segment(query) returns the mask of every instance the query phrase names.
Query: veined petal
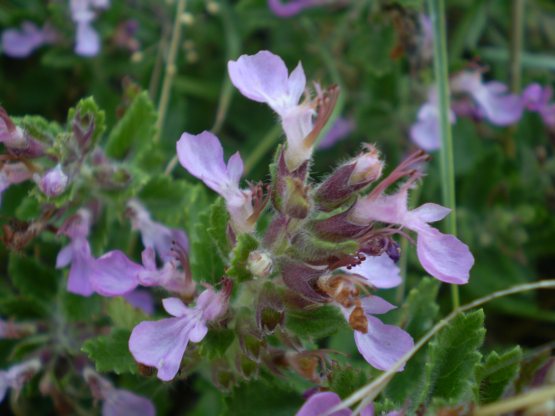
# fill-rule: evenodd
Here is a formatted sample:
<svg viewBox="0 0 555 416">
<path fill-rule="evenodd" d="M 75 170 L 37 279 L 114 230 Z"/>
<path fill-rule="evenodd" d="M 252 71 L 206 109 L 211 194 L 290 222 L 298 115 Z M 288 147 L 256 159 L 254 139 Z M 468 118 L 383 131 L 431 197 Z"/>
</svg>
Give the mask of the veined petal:
<svg viewBox="0 0 555 416">
<path fill-rule="evenodd" d="M 169 318 L 156 321 L 146 321 L 142 322 L 135 327 L 132 332 L 129 341 L 129 348 L 136 361 L 145 365 L 158 368 L 158 378 L 164 381 L 168 381 L 174 378 L 178 371 L 189 340 L 189 332 L 191 323 L 185 318 Z"/>
<path fill-rule="evenodd" d="M 320 416 L 341 402 L 340 397 L 336 393 L 330 392 L 321 392 L 312 395 L 303 405 L 296 414 L 296 416 Z M 336 412 L 329 416 L 350 416 L 352 413 L 350 409 L 343 409 Z"/>
<path fill-rule="evenodd" d="M 452 235 L 444 234 L 433 228 L 426 225 L 417 230 L 418 234 L 417 243 L 417 254 L 420 262 L 426 271 L 435 278 L 444 282 L 456 284 L 464 284 L 468 282 L 470 269 L 474 263 L 474 259 L 467 245 L 462 242 Z"/>
<path fill-rule="evenodd" d="M 365 334 L 356 330 L 354 334 L 356 344 L 359 351 L 368 363 L 379 370 L 387 371 L 406 353 L 414 346 L 413 338 L 402 329 L 396 326 L 383 324 L 380 320 L 372 316 L 367 316 L 368 322 L 368 333 Z M 404 366 L 398 370 L 403 371 Z"/>
</svg>

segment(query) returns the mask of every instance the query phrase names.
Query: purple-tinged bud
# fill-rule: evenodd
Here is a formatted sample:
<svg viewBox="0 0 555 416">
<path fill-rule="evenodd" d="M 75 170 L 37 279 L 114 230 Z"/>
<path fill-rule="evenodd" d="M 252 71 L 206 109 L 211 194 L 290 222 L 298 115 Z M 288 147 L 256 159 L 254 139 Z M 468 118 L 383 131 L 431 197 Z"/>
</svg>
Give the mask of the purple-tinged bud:
<svg viewBox="0 0 555 416">
<path fill-rule="evenodd" d="M 293 177 L 285 177 L 284 180 L 285 187 L 283 197 L 283 209 L 285 214 L 291 217 L 301 219 L 306 218 L 310 210 L 310 201 L 308 195 L 308 189 L 300 179 Z"/>
<path fill-rule="evenodd" d="M 283 324 L 285 316 L 284 311 L 284 305 L 281 294 L 277 288 L 268 282 L 264 286 L 261 291 L 256 307 L 256 322 L 260 331 L 267 334 L 273 333 L 275 329 Z"/>
<path fill-rule="evenodd" d="M 366 145 L 365 148 L 366 151 L 358 156 L 354 159 L 355 167 L 349 180 L 349 185 L 369 184 L 367 183 L 373 182 L 381 177 L 383 167 L 383 163 L 380 159 L 378 150 L 373 145 Z"/>
<path fill-rule="evenodd" d="M 22 149 L 28 147 L 28 141 L 22 129 L 16 126 L 8 115 L 4 108 L 0 107 L 0 143 L 3 143 L 7 148 Z"/>
<path fill-rule="evenodd" d="M 285 260 L 281 265 L 282 278 L 286 286 L 294 292 L 304 298 L 314 302 L 327 302 L 328 298 L 324 296 L 317 291 L 317 282 L 319 278 L 325 271 L 325 269 L 312 267 L 307 264 L 298 262 L 294 262 L 290 260 Z"/>
<path fill-rule="evenodd" d="M 236 382 L 235 375 L 228 363 L 222 360 L 219 360 L 212 364 L 211 378 L 215 386 L 224 392 L 228 392 L 235 386 Z"/>
<path fill-rule="evenodd" d="M 54 197 L 58 196 L 64 192 L 68 184 L 69 177 L 64 173 L 60 164 L 59 163 L 56 167 L 50 170 L 41 178 L 35 176 L 35 179 L 38 183 L 39 188 L 43 194 L 44 194 L 48 197 Z"/>
<path fill-rule="evenodd" d="M 381 175 L 384 163 L 380 160 L 378 150 L 373 145 L 365 145 L 365 151 L 350 161 L 336 169 L 317 189 L 315 195 L 315 199 L 320 210 L 331 211 L 346 202 L 355 195 L 356 192 L 378 179 Z"/>
<path fill-rule="evenodd" d="M 247 260 L 247 267 L 250 272 L 256 277 L 267 277 L 272 272 L 273 264 L 272 258 L 268 252 L 261 250 L 257 250 L 250 253 Z"/>
</svg>

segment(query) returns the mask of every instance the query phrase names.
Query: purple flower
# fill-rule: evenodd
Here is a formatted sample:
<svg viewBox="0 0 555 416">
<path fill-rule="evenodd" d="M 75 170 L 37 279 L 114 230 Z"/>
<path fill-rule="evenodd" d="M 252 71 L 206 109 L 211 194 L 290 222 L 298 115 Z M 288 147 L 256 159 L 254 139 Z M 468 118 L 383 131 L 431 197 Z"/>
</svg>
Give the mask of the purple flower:
<svg viewBox="0 0 555 416">
<path fill-rule="evenodd" d="M 122 296 L 129 304 L 138 309 L 142 310 L 146 314 L 151 316 L 154 312 L 154 300 L 151 294 L 146 290 L 136 289 Z"/>
<path fill-rule="evenodd" d="M 103 401 L 102 410 L 102 416 L 119 416 L 134 415 L 155 416 L 156 410 L 152 402 L 148 399 L 131 392 L 127 390 L 115 388 L 109 380 L 101 376 L 89 368 L 86 368 L 82 374 L 89 385 L 92 393 L 95 399 Z"/>
<path fill-rule="evenodd" d="M 270 9 L 276 16 L 284 18 L 291 17 L 298 14 L 304 10 L 310 8 L 319 6 L 325 4 L 327 0 L 286 0 L 285 2 L 282 0 L 268 0 L 268 6 Z"/>
<path fill-rule="evenodd" d="M 94 56 L 100 51 L 100 39 L 98 34 L 92 26 L 92 23 L 96 16 L 94 9 L 104 9 L 109 7 L 109 0 L 70 0 L 70 6 L 72 19 L 76 25 L 76 39 L 75 52 L 80 55 L 85 56 Z"/>
<path fill-rule="evenodd" d="M 224 160 L 223 149 L 218 138 L 207 130 L 197 135 L 192 135 L 184 132 L 177 144 L 177 152 L 180 163 L 190 174 L 201 180 L 210 188 L 219 194 L 225 199 L 227 209 L 230 215 L 234 230 L 238 233 L 245 233 L 252 232 L 255 224 L 253 215 L 252 192 L 239 189 L 239 183 L 243 170 L 243 162 L 238 152 L 231 156 L 226 166 Z"/>
<path fill-rule="evenodd" d="M 328 149 L 332 147 L 337 143 L 347 138 L 350 133 L 355 129 L 355 124 L 353 120 L 349 118 L 340 117 L 337 118 L 332 126 L 327 133 L 319 142 L 317 148 L 321 150 Z"/>
<path fill-rule="evenodd" d="M 67 236 L 71 239 L 70 243 L 59 252 L 56 261 L 56 268 L 64 268 L 71 263 L 67 286 L 67 290 L 71 293 L 78 294 L 84 296 L 91 296 L 94 292 L 91 282 L 95 260 L 91 253 L 90 245 L 87 238 L 90 231 L 91 219 L 91 213 L 89 210 L 82 208 L 73 216 L 68 219 L 60 228 L 59 233 Z"/>
<path fill-rule="evenodd" d="M 439 110 L 437 102 L 437 94 L 435 88 L 430 88 L 428 100 L 420 109 L 417 116 L 417 122 L 412 125 L 410 129 L 410 137 L 412 141 L 422 149 L 428 152 L 438 150 L 441 146 L 441 136 L 439 114 Z M 452 110 L 449 114 L 450 123 L 454 125 L 456 118 Z"/>
<path fill-rule="evenodd" d="M 296 414 L 296 416 L 320 416 L 324 414 L 332 408 L 340 404 L 342 399 L 335 393 L 331 392 L 319 392 L 310 396 Z M 360 416 L 374 416 L 374 407 L 372 403 L 361 411 Z M 353 412 L 349 409 L 343 409 L 330 414 L 330 416 L 351 416 Z"/>
<path fill-rule="evenodd" d="M 188 240 L 186 234 L 181 230 L 169 228 L 162 224 L 152 220 L 150 214 L 138 200 L 132 200 L 127 203 L 128 208 L 131 212 L 131 220 L 133 228 L 140 231 L 144 248 L 152 247 L 163 261 L 173 257 L 171 250 L 174 243 L 183 250 L 188 251 Z"/>
<path fill-rule="evenodd" d="M 38 372 L 41 368 L 41 362 L 37 359 L 34 359 L 12 366 L 9 370 L 5 371 L 0 370 L 0 402 L 2 402 L 9 388 L 13 389 L 18 392 L 20 391 L 24 384 Z"/>
<path fill-rule="evenodd" d="M 470 95 L 477 105 L 481 115 L 495 125 L 504 126 L 516 123 L 521 117 L 523 109 L 523 103 L 519 96 L 508 93 L 508 87 L 500 82 L 494 81 L 482 83 L 482 74 L 478 71 L 462 71 L 451 79 L 451 88 L 453 93 L 465 93 Z"/>
<path fill-rule="evenodd" d="M 286 65 L 280 57 L 268 51 L 261 51 L 254 55 L 243 55 L 236 61 L 229 61 L 228 70 L 232 83 L 246 97 L 252 100 L 268 104 L 281 118 L 281 122 L 287 138 L 287 145 L 285 156 L 288 167 L 291 171 L 295 170 L 304 162 L 310 158 L 312 151 L 312 143 L 306 144 L 305 139 L 313 131 L 313 123 L 312 119 L 315 114 L 314 108 L 306 103 L 298 105 L 305 89 L 306 79 L 301 63 L 289 75 Z"/>
<path fill-rule="evenodd" d="M 24 163 L 19 162 L 15 163 L 0 165 L 0 205 L 2 201 L 2 195 L 5 190 L 11 185 L 20 183 L 25 181 L 31 178 L 32 174 Z"/>
<path fill-rule="evenodd" d="M 158 378 L 164 381 L 169 381 L 176 376 L 189 341 L 196 343 L 202 341 L 208 331 L 207 324 L 218 318 L 226 311 L 228 302 L 229 292 L 227 291 L 217 293 L 209 288 L 202 292 L 197 299 L 196 306 L 192 308 L 185 306 L 179 298 L 167 298 L 163 300 L 164 309 L 174 317 L 155 321 L 143 321 L 133 329 L 129 342 L 129 348 L 136 361 L 147 366 L 158 368 Z"/>
<path fill-rule="evenodd" d="M 116 296 L 125 295 L 135 290 L 140 282 L 139 276 L 143 270 L 142 266 L 132 261 L 120 250 L 113 250 L 105 254 L 93 262 L 90 266 L 90 282 L 94 291 L 103 296 L 111 297 Z"/>
<path fill-rule="evenodd" d="M 68 184 L 69 177 L 64 173 L 60 164 L 58 164 L 55 168 L 51 169 L 44 174 L 41 179 L 38 175 L 35 178 L 40 189 L 42 193 L 49 197 L 54 197 L 58 196 L 64 192 Z"/>
<path fill-rule="evenodd" d="M 382 195 L 375 198 L 372 194 L 365 198 L 360 199 L 355 205 L 351 214 L 351 220 L 357 224 L 366 225 L 373 221 L 378 221 L 393 224 L 398 224 L 417 233 L 417 254 L 421 264 L 429 274 L 442 281 L 455 284 L 464 284 L 468 282 L 470 269 L 474 263 L 474 259 L 467 246 L 454 236 L 443 234 L 428 224 L 443 219 L 450 211 L 449 209 L 433 203 L 427 203 L 413 210 L 408 210 L 407 206 L 408 190 L 408 183 L 398 193 L 391 195 Z"/>
<path fill-rule="evenodd" d="M 537 112 L 541 117 L 545 125 L 551 128 L 555 128 L 555 103 L 550 103 L 552 95 L 552 91 L 551 87 L 543 87 L 536 83 L 535 83 L 528 86 L 523 92 L 522 97 L 525 107 L 530 111 Z"/>
<path fill-rule="evenodd" d="M 5 54 L 14 58 L 24 58 L 30 55 L 33 51 L 46 44 L 52 43 L 56 39 L 56 35 L 49 26 L 39 27 L 33 23 L 27 21 L 22 24 L 20 29 L 11 29 L 5 30 L 2 34 L 2 48 Z"/>
<path fill-rule="evenodd" d="M 343 271 L 360 276 L 362 278 L 370 285 L 376 288 L 384 289 L 391 288 L 398 286 L 402 281 L 399 268 L 395 262 L 390 257 L 386 252 L 378 256 L 367 256 L 365 260 L 359 265 L 351 267 L 350 269 L 342 268 Z"/>
</svg>

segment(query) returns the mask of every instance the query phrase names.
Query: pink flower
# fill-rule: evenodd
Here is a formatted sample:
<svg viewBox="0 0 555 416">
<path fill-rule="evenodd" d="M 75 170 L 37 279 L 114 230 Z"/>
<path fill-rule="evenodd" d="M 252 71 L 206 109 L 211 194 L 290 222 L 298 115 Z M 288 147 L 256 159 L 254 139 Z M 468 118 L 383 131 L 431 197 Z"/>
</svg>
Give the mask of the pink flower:
<svg viewBox="0 0 555 416">
<path fill-rule="evenodd" d="M 163 261 L 173 257 L 171 250 L 174 243 L 184 250 L 188 252 L 188 240 L 186 235 L 183 231 L 176 229 L 171 229 L 160 223 L 152 220 L 150 214 L 138 200 L 132 200 L 127 203 L 128 208 L 131 212 L 131 220 L 133 228 L 140 231 L 144 248 L 152 247 Z"/>
<path fill-rule="evenodd" d="M 495 125 L 504 126 L 516 123 L 521 117 L 523 109 L 523 105 L 520 97 L 508 93 L 508 89 L 506 85 L 496 81 L 492 81 L 485 83 L 482 82 L 482 74 L 478 71 L 462 71 L 451 79 L 451 88 L 453 93 L 467 93 L 472 97 L 479 109 L 482 116 Z"/>
<path fill-rule="evenodd" d="M 184 132 L 177 144 L 177 152 L 180 163 L 190 174 L 203 181 L 206 185 L 224 198 L 234 229 L 238 233 L 245 233 L 252 232 L 255 224 L 252 220 L 253 210 L 251 191 L 240 190 L 239 185 L 240 179 L 243 172 L 243 162 L 238 152 L 231 156 L 226 166 L 224 160 L 223 149 L 218 138 L 207 130 L 197 135 L 192 135 Z"/>
<path fill-rule="evenodd" d="M 442 220 L 451 210 L 436 204 L 428 203 L 413 210 L 407 208 L 408 188 L 406 184 L 398 193 L 391 195 L 382 195 L 375 197 L 371 194 L 365 198 L 360 199 L 355 205 L 351 214 L 351 220 L 357 224 L 366 225 L 373 221 L 378 221 L 393 224 L 398 224 L 417 233 L 417 254 L 421 264 L 429 274 L 442 281 L 455 284 L 464 284 L 468 282 L 470 269 L 474 263 L 474 259 L 467 246 L 454 236 L 443 234 L 427 223 Z"/>
<path fill-rule="evenodd" d="M 244 96 L 252 100 L 268 104 L 281 118 L 281 122 L 287 138 L 287 145 L 285 156 L 288 167 L 291 171 L 296 169 L 311 156 L 313 145 L 304 141 L 314 128 L 312 119 L 315 114 L 314 108 L 307 104 L 298 104 L 304 92 L 306 83 L 306 78 L 301 63 L 289 75 L 286 65 L 280 57 L 268 51 L 261 51 L 254 55 L 243 55 L 236 61 L 228 61 L 228 71 L 232 82 Z"/>
<path fill-rule="evenodd" d="M 17 184 L 26 181 L 32 177 L 32 173 L 28 169 L 26 165 L 20 162 L 15 163 L 0 165 L 0 205 L 2 201 L 2 194 L 9 186 L 13 184 Z"/>
<path fill-rule="evenodd" d="M 341 398 L 336 393 L 330 392 L 318 392 L 309 397 L 307 401 L 303 405 L 296 414 L 296 416 L 320 416 L 341 403 Z M 374 407 L 372 403 L 361 411 L 360 416 L 374 416 Z M 330 414 L 330 416 L 351 416 L 353 412 L 349 409 L 343 409 Z"/>
<path fill-rule="evenodd" d="M 127 390 L 115 388 L 109 380 L 101 376 L 89 368 L 86 368 L 82 374 L 89 385 L 95 399 L 103 401 L 102 410 L 102 416 L 115 416 L 134 415 L 155 416 L 156 410 L 152 402 L 148 399 L 131 392 Z"/>
<path fill-rule="evenodd" d="M 384 289 L 391 288 L 398 286 L 402 281 L 399 268 L 386 252 L 378 256 L 367 256 L 365 260 L 359 265 L 351 267 L 350 269 L 342 268 L 342 270 L 348 273 L 357 275 L 364 279 L 368 284 L 376 288 Z"/>
<path fill-rule="evenodd" d="M 35 176 L 38 186 L 42 193 L 51 198 L 61 195 L 65 190 L 68 184 L 69 179 L 67 175 L 64 173 L 60 164 L 58 164 L 55 168 L 51 169 L 45 173 L 42 177 Z"/>
<path fill-rule="evenodd" d="M 530 111 L 537 112 L 541 117 L 545 125 L 551 128 L 555 128 L 555 103 L 550 103 L 552 95 L 552 91 L 551 87 L 543 87 L 536 83 L 535 83 L 528 86 L 523 92 L 522 97 L 525 107 Z"/>
<path fill-rule="evenodd" d="M 37 359 L 34 359 L 12 366 L 9 370 L 5 371 L 0 370 L 0 403 L 4 399 L 8 389 L 11 388 L 19 392 L 25 383 L 35 375 L 41 368 L 41 362 Z"/>
<path fill-rule="evenodd" d="M 208 331 L 207 324 L 218 318 L 226 311 L 229 293 L 223 292 L 217 293 L 212 289 L 207 289 L 199 295 L 195 308 L 186 307 L 179 298 L 167 298 L 163 300 L 164 309 L 174 317 L 155 321 L 147 321 L 139 323 L 133 330 L 129 342 L 129 348 L 136 361 L 150 367 L 156 367 L 158 371 L 158 378 L 164 381 L 169 381 L 176 376 L 189 341 L 196 343 L 202 341 Z"/>
<path fill-rule="evenodd" d="M 24 58 L 30 55 L 37 49 L 46 44 L 52 43 L 56 39 L 56 35 L 48 25 L 41 28 L 31 22 L 26 21 L 22 24 L 20 29 L 11 29 L 5 30 L 2 34 L 2 48 L 5 54 L 14 58 Z"/>
</svg>

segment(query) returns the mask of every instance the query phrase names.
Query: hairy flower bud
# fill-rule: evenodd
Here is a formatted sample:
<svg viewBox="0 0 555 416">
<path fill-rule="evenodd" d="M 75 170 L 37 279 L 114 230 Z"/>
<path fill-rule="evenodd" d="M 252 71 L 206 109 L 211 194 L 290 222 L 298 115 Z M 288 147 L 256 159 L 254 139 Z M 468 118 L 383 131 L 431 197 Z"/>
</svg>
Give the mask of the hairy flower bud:
<svg viewBox="0 0 555 416">
<path fill-rule="evenodd" d="M 382 175 L 383 163 L 380 158 L 378 150 L 373 145 L 365 145 L 366 151 L 358 156 L 354 159 L 355 167 L 349 179 L 349 184 L 352 185 L 367 184 L 376 180 Z"/>
<path fill-rule="evenodd" d="M 68 176 L 64 173 L 60 164 L 59 163 L 56 167 L 48 171 L 43 177 L 39 179 L 35 177 L 38 182 L 38 186 L 42 193 L 49 197 L 55 197 L 63 193 L 66 188 L 68 184 Z"/>
<path fill-rule="evenodd" d="M 265 251 L 261 250 L 257 250 L 250 253 L 247 260 L 247 267 L 250 272 L 256 277 L 266 277 L 272 272 L 273 262 L 270 254 Z"/>
<path fill-rule="evenodd" d="M 308 195 L 307 188 L 300 179 L 293 177 L 285 177 L 284 206 L 284 213 L 294 218 L 304 219 L 310 211 L 310 201 Z"/>
</svg>

